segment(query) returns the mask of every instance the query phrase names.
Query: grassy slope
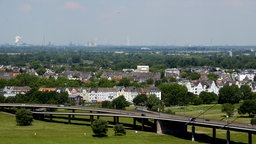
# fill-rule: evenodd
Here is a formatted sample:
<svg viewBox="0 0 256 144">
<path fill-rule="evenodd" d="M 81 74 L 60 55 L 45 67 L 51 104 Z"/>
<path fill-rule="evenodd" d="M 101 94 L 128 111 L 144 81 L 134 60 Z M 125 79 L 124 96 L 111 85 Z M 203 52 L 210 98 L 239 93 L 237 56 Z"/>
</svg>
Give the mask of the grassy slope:
<svg viewBox="0 0 256 144">
<path fill-rule="evenodd" d="M 226 121 L 226 115 L 225 113 L 221 111 L 222 107 L 222 105 L 218 104 L 213 107 L 209 110 L 205 112 L 206 113 L 200 115 L 200 113 L 206 110 L 212 106 L 214 105 L 212 104 L 208 104 L 210 105 L 202 105 L 196 106 L 190 105 L 185 107 L 179 106 L 181 107 L 169 107 L 166 109 L 170 109 L 178 115 L 193 116 L 199 116 L 200 118 L 209 119 L 221 120 Z M 236 104 L 235 106 L 236 110 L 235 115 L 234 117 L 231 117 L 227 120 L 231 121 L 241 123 L 239 122 L 249 124 L 251 119 L 251 118 L 248 117 L 248 115 L 239 115 L 237 112 L 237 110 L 239 106 L 239 104 Z"/>
<path fill-rule="evenodd" d="M 168 135 L 159 135 L 154 133 L 146 132 L 140 132 L 136 133 L 132 130 L 127 130 L 127 135 L 120 137 L 114 136 L 114 132 L 113 132 L 112 128 L 109 128 L 108 137 L 102 138 L 98 138 L 92 137 L 92 132 L 90 126 L 78 125 L 73 125 L 54 123 L 38 121 L 34 121 L 32 126 L 25 127 L 15 126 L 15 117 L 11 115 L 0 113 L 0 144 L 28 144 L 26 143 L 33 144 L 60 144 L 58 143 L 67 144 L 71 143 L 78 144 L 87 144 L 85 143 L 96 144 L 100 143 L 107 144 L 115 144 L 119 143 L 132 144 L 153 144 L 157 143 L 162 144 L 170 143 L 168 144 L 187 143 L 192 143 L 194 144 L 198 142 L 193 142 Z"/>
<path fill-rule="evenodd" d="M 146 132 L 140 132 L 140 131 L 136 134 L 134 130 L 127 130 L 127 135 L 123 137 L 115 137 L 112 128 L 109 128 L 108 137 L 104 138 L 95 138 L 91 136 L 92 134 L 89 121 L 71 121 L 80 124 L 87 124 L 87 126 L 83 125 L 71 125 L 58 123 L 54 123 L 38 121 L 34 121 L 33 126 L 25 127 L 21 127 L 15 126 L 15 118 L 16 117 L 0 113 L 0 143 L 6 144 L 13 143 L 23 144 L 24 143 L 41 143 L 45 144 L 64 143 L 79 143 L 102 143 L 106 144 L 110 143 L 113 144 L 122 142 L 127 144 L 132 143 L 148 144 L 153 143 L 170 143 L 168 144 L 177 143 L 193 143 L 189 140 L 181 139 L 173 136 L 167 135 L 159 135 L 154 133 Z M 176 114 L 190 116 L 196 116 L 200 114 L 200 111 L 208 109 L 212 105 L 202 105 L 198 106 L 187 106 L 185 111 L 183 107 L 171 107 L 172 111 L 176 111 Z M 199 117 L 201 118 L 205 118 L 221 120 L 225 120 L 225 113 L 221 113 L 221 105 L 216 105 L 204 114 Z M 200 134 L 195 137 L 197 141 L 199 140 L 203 143 L 208 143 L 212 135 L 212 130 L 208 128 L 196 127 L 196 133 Z M 238 143 L 247 143 L 247 137 L 248 137 L 246 133 L 240 133 L 231 131 L 231 141 Z M 225 143 L 225 138 L 226 130 L 217 130 L 217 138 L 219 139 L 218 143 Z M 230 122 L 234 119 L 236 122 L 240 122 L 249 123 L 250 118 L 245 117 L 241 117 L 237 114 L 236 118 L 229 118 Z M 133 124 L 132 119 L 126 118 L 120 118 L 120 122 L 128 123 Z M 100 117 L 106 120 L 113 121 L 113 117 Z M 53 118 L 59 121 L 67 122 L 67 119 L 59 119 Z M 253 141 L 256 141 L 256 135 L 253 135 Z M 187 139 L 190 139 L 191 135 L 189 133 Z M 141 124 L 137 122 L 137 125 L 141 125 Z M 190 131 L 191 127 L 187 130 Z"/>
</svg>

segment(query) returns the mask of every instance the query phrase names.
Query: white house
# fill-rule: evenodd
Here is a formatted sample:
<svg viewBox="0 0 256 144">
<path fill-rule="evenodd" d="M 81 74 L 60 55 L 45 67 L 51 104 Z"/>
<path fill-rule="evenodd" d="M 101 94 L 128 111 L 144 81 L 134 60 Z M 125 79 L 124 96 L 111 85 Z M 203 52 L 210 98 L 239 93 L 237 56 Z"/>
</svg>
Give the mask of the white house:
<svg viewBox="0 0 256 144">
<path fill-rule="evenodd" d="M 219 88 L 214 81 L 210 81 L 212 82 L 210 83 L 208 89 L 207 87 L 207 92 L 212 92 L 218 95 L 219 93 Z"/>
</svg>

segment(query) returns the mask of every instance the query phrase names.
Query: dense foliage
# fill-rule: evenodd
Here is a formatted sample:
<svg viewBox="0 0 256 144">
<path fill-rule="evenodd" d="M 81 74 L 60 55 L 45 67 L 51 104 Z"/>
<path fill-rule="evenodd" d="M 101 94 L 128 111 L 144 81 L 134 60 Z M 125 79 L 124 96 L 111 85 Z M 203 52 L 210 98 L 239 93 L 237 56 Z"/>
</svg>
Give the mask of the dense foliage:
<svg viewBox="0 0 256 144">
<path fill-rule="evenodd" d="M 241 99 L 241 92 L 238 86 L 237 85 L 233 85 L 229 86 L 230 85 L 224 85 L 219 91 L 219 98 L 218 103 L 222 104 L 225 103 L 230 103 L 232 104 L 239 103 L 239 102 Z"/>
<path fill-rule="evenodd" d="M 31 103 L 48 104 L 69 104 L 70 102 L 68 98 L 68 93 L 66 92 L 59 92 L 61 93 L 51 91 L 47 91 L 45 92 L 39 91 L 36 89 L 32 89 L 25 94 L 17 94 L 15 97 L 11 96 L 8 97 L 0 96 L 0 102 L 11 103 Z"/>
<path fill-rule="evenodd" d="M 137 65 L 149 65 L 152 71 L 160 71 L 167 68 L 178 67 L 196 67 L 205 66 L 220 67 L 229 69 L 250 68 L 256 69 L 256 61 L 254 52 L 250 51 L 251 47 L 245 48 L 247 47 L 219 47 L 181 47 L 161 46 L 163 47 L 152 46 L 150 51 L 141 50 L 140 46 L 129 47 L 113 46 L 102 46 L 90 48 L 79 46 L 48 46 L 50 47 L 44 46 L 19 47 L 13 46 L 0 46 L 0 51 L 1 55 L 0 60 L 0 65 L 11 65 L 24 66 L 28 65 L 30 68 L 34 68 L 40 75 L 44 72 L 43 68 L 53 68 L 56 72 L 60 72 L 66 69 L 72 70 L 87 71 L 95 72 L 99 68 L 116 70 L 120 71 L 124 68 L 136 68 Z M 226 56 L 231 48 L 233 52 L 233 57 Z M 116 51 L 122 51 L 125 53 L 113 53 Z M 219 49 L 218 53 L 214 53 L 215 49 Z M 59 67 L 58 65 L 62 65 L 64 67 Z M 197 53 L 197 51 L 202 52 L 204 53 Z M 243 55 L 244 52 L 248 55 Z M 11 55 L 8 53 L 15 53 Z"/>
<path fill-rule="evenodd" d="M 211 92 L 213 93 L 203 91 L 203 92 L 200 93 L 199 96 L 204 104 L 209 104 L 215 101 L 217 101 L 218 97 L 215 93 Z"/>
<path fill-rule="evenodd" d="M 256 100 L 245 100 L 239 108 L 238 111 L 240 114 L 244 114 L 248 113 L 250 117 L 251 116 L 254 116 L 256 113 Z"/>
<path fill-rule="evenodd" d="M 157 95 L 150 95 L 147 100 L 146 102 L 146 106 L 147 106 L 149 110 L 156 111 L 158 110 L 159 111 L 161 107 L 160 104 L 161 106 L 161 101 L 159 100 L 160 99 L 155 96 Z"/>
<path fill-rule="evenodd" d="M 234 105 L 229 103 L 226 103 L 222 105 L 222 112 L 225 112 L 228 117 L 233 116 L 235 111 L 235 106 Z"/>
<path fill-rule="evenodd" d="M 16 122 L 18 126 L 27 126 L 31 125 L 33 120 L 32 113 L 32 112 L 24 108 L 20 108 L 22 109 L 17 109 L 16 114 Z"/>
<path fill-rule="evenodd" d="M 102 137 L 107 136 L 108 128 L 108 122 L 104 120 L 100 119 L 98 119 L 94 121 L 91 126 L 92 130 L 93 130 L 94 136 L 98 137 Z"/>
<path fill-rule="evenodd" d="M 189 104 L 190 100 L 190 98 L 188 94 L 186 93 L 188 92 L 186 87 L 178 84 L 163 84 L 159 86 L 159 87 L 161 91 L 162 96 L 162 100 L 163 100 L 166 106 L 175 105 L 185 105 Z"/>
<path fill-rule="evenodd" d="M 148 98 L 147 97 L 145 94 L 141 94 L 137 96 L 133 99 L 133 101 L 134 105 L 141 106 L 145 106 Z"/>
<path fill-rule="evenodd" d="M 123 125 L 121 124 L 116 124 L 114 127 L 115 136 L 121 136 L 126 135 L 126 131 Z"/>
<path fill-rule="evenodd" d="M 124 96 L 122 95 L 114 99 L 111 103 L 113 108 L 118 109 L 125 109 L 125 107 L 130 105 L 131 104 L 127 101 L 126 100 Z"/>
</svg>

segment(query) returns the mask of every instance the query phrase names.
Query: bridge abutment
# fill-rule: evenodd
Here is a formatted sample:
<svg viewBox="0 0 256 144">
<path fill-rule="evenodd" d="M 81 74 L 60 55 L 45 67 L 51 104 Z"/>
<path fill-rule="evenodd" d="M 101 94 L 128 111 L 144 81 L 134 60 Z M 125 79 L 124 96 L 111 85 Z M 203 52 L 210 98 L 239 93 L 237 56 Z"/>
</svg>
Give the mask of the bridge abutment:
<svg viewBox="0 0 256 144">
<path fill-rule="evenodd" d="M 185 124 L 181 122 L 169 121 L 160 120 L 156 120 L 156 132 L 159 134 L 180 134 L 187 133 L 187 125 L 185 125 Z"/>
</svg>

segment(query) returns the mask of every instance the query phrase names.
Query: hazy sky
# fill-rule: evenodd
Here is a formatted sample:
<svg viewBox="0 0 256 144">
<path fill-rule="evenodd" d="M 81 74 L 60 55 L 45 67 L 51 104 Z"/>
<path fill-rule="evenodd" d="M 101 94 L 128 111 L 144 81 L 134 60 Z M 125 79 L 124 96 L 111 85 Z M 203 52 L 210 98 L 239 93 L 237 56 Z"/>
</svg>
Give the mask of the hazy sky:
<svg viewBox="0 0 256 144">
<path fill-rule="evenodd" d="M 8 43 L 13 44 L 17 35 L 21 36 L 21 41 L 26 43 L 35 44 L 47 44 L 49 41 L 57 45 L 67 45 L 71 42 L 75 44 L 85 44 L 90 41 L 94 41 L 100 44 L 105 44 L 126 45 L 129 40 L 131 45 L 227 45 L 256 45 L 256 0 L 0 0 L 0 44 Z"/>
</svg>

